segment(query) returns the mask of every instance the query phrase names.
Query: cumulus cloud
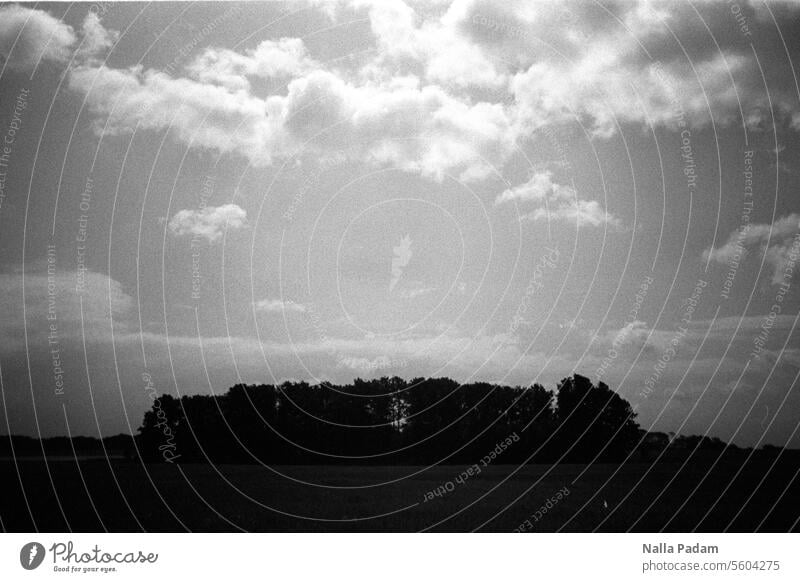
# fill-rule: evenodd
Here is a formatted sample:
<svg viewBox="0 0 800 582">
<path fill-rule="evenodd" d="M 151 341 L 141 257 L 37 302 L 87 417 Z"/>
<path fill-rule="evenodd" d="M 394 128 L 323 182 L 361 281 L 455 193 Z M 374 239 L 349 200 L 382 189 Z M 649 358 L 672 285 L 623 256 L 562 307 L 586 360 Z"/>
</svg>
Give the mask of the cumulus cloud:
<svg viewBox="0 0 800 582">
<path fill-rule="evenodd" d="M 654 337 L 657 332 L 649 327 L 646 321 L 636 320 L 628 322 L 620 328 L 597 333 L 593 338 L 594 345 L 602 351 L 610 348 L 627 353 L 635 353 L 648 343 L 653 343 L 651 336 Z"/>
<path fill-rule="evenodd" d="M 236 50 L 208 47 L 176 77 L 140 67 L 113 69 L 83 63 L 70 74 L 70 88 L 83 93 L 100 129 L 108 118 L 107 132 L 128 132 L 136 127 L 158 130 L 169 128 L 182 143 L 246 157 L 254 165 L 269 165 L 303 151 L 322 159 L 342 155 L 379 166 L 393 166 L 439 180 L 451 173 L 464 180 L 482 180 L 511 160 L 519 139 L 544 126 L 580 120 L 597 136 L 610 137 L 624 124 L 652 124 L 672 128 L 739 123 L 743 112 L 750 125 L 758 125 L 753 112 L 769 109 L 761 72 L 727 5 L 720 0 L 695 7 L 686 3 L 631 1 L 615 4 L 613 15 L 596 4 L 571 0 L 562 3 L 488 0 L 457 0 L 445 7 L 436 2 L 356 1 L 339 3 L 368 17 L 376 48 L 334 65 L 315 60 L 300 38 L 267 39 L 252 49 Z M 776 119 L 788 127 L 798 122 L 795 90 L 780 59 L 764 59 Z M 596 201 L 569 200 L 553 185 L 551 195 L 558 199 L 549 217 L 588 225 L 617 224 Z M 535 183 L 509 190 L 500 198 L 536 198 Z M 265 97 L 251 86 L 253 78 L 283 80 Z M 797 9 L 781 6 L 776 12 L 792 33 Z M 743 16 L 758 23 L 763 16 L 743 2 Z M 546 219 L 548 211 L 539 207 L 528 216 L 533 220 Z M 671 31 L 682 30 L 680 45 Z M 709 42 L 708 25 L 717 43 Z M 328 10 L 334 17 L 346 9 Z"/>
<path fill-rule="evenodd" d="M 539 208 L 523 216 L 523 220 L 538 221 L 562 221 L 574 224 L 579 227 L 591 226 L 595 227 L 605 225 L 614 229 L 622 229 L 622 224 L 621 220 L 608 213 L 598 201 L 576 200 L 564 202 L 559 202 L 552 208 Z"/>
<path fill-rule="evenodd" d="M 199 210 L 182 210 L 176 213 L 169 222 L 168 226 L 171 233 L 176 236 L 189 236 L 203 238 L 212 243 L 218 241 L 223 235 L 226 229 L 236 230 L 246 225 L 246 211 L 235 204 L 226 204 L 218 207 L 207 206 Z"/>
<path fill-rule="evenodd" d="M 11 5 L 0 8 L 0 55 L 7 64 L 15 69 L 30 70 L 42 60 L 63 61 L 69 57 L 71 49 L 77 39 L 72 27 L 51 16 L 46 12 L 17 5 Z"/>
<path fill-rule="evenodd" d="M 650 331 L 648 324 L 646 322 L 638 320 L 634 320 L 622 327 L 614 336 L 612 343 L 613 347 L 617 347 L 629 343 L 636 343 L 646 339 Z"/>
<path fill-rule="evenodd" d="M 725 264 L 737 261 L 747 253 L 766 253 L 765 261 L 772 267 L 771 284 L 779 284 L 783 282 L 790 282 L 796 270 L 796 264 L 800 257 L 800 214 L 794 213 L 776 220 L 773 224 L 747 224 L 730 235 L 727 242 L 720 247 L 706 249 L 703 253 L 703 259 Z"/>
<path fill-rule="evenodd" d="M 102 24 L 98 15 L 93 12 L 89 12 L 84 19 L 82 26 L 82 40 L 78 52 L 79 56 L 87 58 L 94 58 L 106 52 L 115 44 L 119 37 L 119 32 L 106 29 Z"/>
<path fill-rule="evenodd" d="M 556 200 L 568 200 L 576 197 L 576 193 L 570 186 L 557 183 L 553 179 L 553 173 L 548 170 L 541 172 L 537 172 L 532 175 L 527 182 L 505 190 L 495 199 L 495 204 L 499 204 L 512 201 L 529 201 L 542 202 L 547 199 Z"/>
<path fill-rule="evenodd" d="M 461 28 L 488 52 L 510 64 L 510 84 L 521 118 L 533 128 L 552 123 L 577 120 L 590 126 L 596 135 L 606 137 L 617 133 L 617 124 L 653 124 L 675 128 L 682 122 L 694 127 L 706 125 L 713 119 L 718 124 L 741 123 L 741 113 L 760 107 L 768 111 L 770 107 L 757 61 L 735 24 L 727 2 L 708 2 L 700 6 L 664 1 L 633 1 L 616 3 L 613 15 L 596 4 L 578 1 L 550 2 L 506 2 L 471 0 Z M 765 59 L 772 100 L 779 122 L 785 124 L 796 110 L 796 94 L 780 59 Z M 795 27 L 797 7 L 783 10 L 781 25 Z M 742 17 L 755 24 L 755 9 L 742 2 Z M 680 44 L 673 31 L 680 31 Z"/>
<path fill-rule="evenodd" d="M 459 170 L 463 179 L 483 177 L 491 171 L 484 159 L 506 158 L 514 147 L 515 133 L 507 113 L 501 105 L 482 102 L 471 104 L 453 97 L 438 86 L 419 86 L 419 80 L 411 77 L 396 78 L 380 83 L 353 84 L 328 71 L 317 70 L 289 82 L 286 95 L 273 95 L 263 100 L 246 92 L 184 78 L 176 79 L 162 73 L 137 67 L 121 70 L 100 67 L 80 66 L 70 76 L 70 87 L 86 93 L 87 102 L 94 113 L 109 117 L 95 127 L 113 133 L 129 132 L 137 127 L 155 129 L 172 128 L 177 138 L 196 146 L 244 155 L 257 165 L 269 165 L 275 157 L 293 156 L 301 145 L 308 151 L 322 156 L 349 153 L 352 157 L 383 165 L 388 164 L 439 179 L 447 172 Z"/>
<path fill-rule="evenodd" d="M 655 349 L 663 349 L 668 343 L 670 338 L 675 336 L 674 332 L 652 329 L 646 322 L 639 320 L 634 320 L 617 329 L 611 329 L 595 335 L 593 339 L 593 345 L 603 353 L 610 348 L 627 355 L 635 355 L 645 348 L 648 353 Z"/>
<path fill-rule="evenodd" d="M 283 312 L 293 312 L 302 313 L 306 311 L 306 309 L 304 305 L 291 301 L 283 301 L 279 299 L 272 299 L 266 298 L 254 302 L 255 311 L 264 313 Z"/>
<path fill-rule="evenodd" d="M 186 67 L 189 75 L 200 82 L 218 84 L 233 90 L 244 90 L 250 87 L 248 77 L 273 78 L 297 77 L 318 68 L 318 63 L 308 56 L 303 40 L 294 38 L 282 38 L 278 40 L 265 40 L 254 49 L 241 53 L 229 49 L 208 48 Z"/>
<path fill-rule="evenodd" d="M 536 203 L 539 207 L 523 216 L 525 220 L 565 221 L 575 223 L 579 226 L 599 226 L 604 224 L 614 227 L 621 227 L 621 221 L 606 211 L 599 202 L 578 199 L 577 194 L 571 186 L 559 183 L 553 179 L 553 173 L 548 170 L 540 172 L 535 172 L 528 181 L 512 188 L 507 189 L 495 198 L 495 205 L 516 201 L 526 203 L 530 202 Z"/>
<path fill-rule="evenodd" d="M 25 327 L 27 327 L 29 347 L 47 347 L 51 324 L 56 328 L 55 339 L 80 338 L 84 331 L 87 341 L 109 339 L 112 333 L 112 317 L 115 331 L 124 331 L 127 319 L 134 302 L 119 282 L 104 274 L 91 271 L 78 272 L 74 271 L 56 270 L 53 262 L 49 271 L 45 262 L 27 268 L 24 280 L 21 271 L 0 273 L 0 319 L 3 323 L 0 333 L 0 346 L 5 352 L 24 348 Z"/>
<path fill-rule="evenodd" d="M 382 70 L 388 68 L 402 74 L 421 72 L 428 81 L 461 88 L 476 87 L 499 89 L 508 83 L 508 74 L 496 68 L 494 59 L 459 31 L 459 26 L 465 15 L 465 2 L 454 2 L 441 18 L 422 19 L 414 9 L 401 0 L 382 0 L 373 2 L 355 2 L 356 7 L 367 3 L 371 29 L 381 50 L 366 71 Z"/>
<path fill-rule="evenodd" d="M 268 108 L 276 114 L 289 137 L 296 142 L 309 142 L 307 148 L 328 151 L 346 151 L 358 158 L 384 165 L 388 164 L 439 179 L 447 172 L 460 170 L 462 179 L 483 177 L 492 170 L 483 160 L 507 155 L 513 147 L 515 135 L 510 118 L 502 106 L 485 102 L 472 103 L 453 97 L 440 87 L 433 85 L 422 86 L 416 77 L 397 77 L 377 83 L 371 82 L 360 84 L 346 82 L 336 75 L 325 71 L 316 71 L 289 83 L 287 97 L 271 97 L 267 102 Z"/>
<path fill-rule="evenodd" d="M 176 138 L 195 147 L 212 149 L 224 153 L 234 152 L 252 158 L 254 162 L 268 163 L 270 149 L 268 145 L 272 131 L 263 102 L 242 92 L 232 93 L 219 86 L 200 83 L 185 78 L 175 79 L 161 72 L 134 67 L 127 69 L 114 69 L 103 66 L 80 65 L 70 73 L 69 84 L 72 89 L 85 93 L 88 106 L 97 117 L 96 130 L 112 134 L 131 132 L 136 128 L 160 130 L 170 126 Z"/>
<path fill-rule="evenodd" d="M 106 52 L 119 39 L 119 32 L 104 28 L 97 13 L 89 12 L 84 19 L 79 34 L 70 26 L 55 18 L 45 11 L 14 5 L 0 8 L 0 56 L 10 67 L 21 70 L 30 71 L 41 61 L 64 62 L 68 60 L 80 36 L 80 41 L 76 55 L 78 62 L 89 62 Z"/>
</svg>

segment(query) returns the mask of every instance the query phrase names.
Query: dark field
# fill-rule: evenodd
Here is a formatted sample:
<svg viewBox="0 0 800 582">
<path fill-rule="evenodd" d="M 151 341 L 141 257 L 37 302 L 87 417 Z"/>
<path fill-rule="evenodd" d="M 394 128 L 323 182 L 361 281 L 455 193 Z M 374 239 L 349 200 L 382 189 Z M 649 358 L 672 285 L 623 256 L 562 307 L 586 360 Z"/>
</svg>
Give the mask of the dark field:
<svg viewBox="0 0 800 582">
<path fill-rule="evenodd" d="M 515 472 L 516 466 L 490 466 L 459 484 L 455 480 L 465 467 L 441 466 L 423 471 L 421 467 L 285 466 L 272 469 L 240 465 L 147 465 L 152 485 L 141 464 L 131 461 L 85 460 L 78 466 L 74 460 L 50 461 L 49 466 L 60 507 L 42 461 L 19 462 L 19 479 L 13 462 L 0 461 L 3 494 L 0 498 L 0 518 L 6 531 L 237 531 L 464 531 L 512 531 L 529 519 L 528 531 L 744 531 L 797 531 L 800 509 L 797 459 L 786 459 L 772 467 L 772 460 L 762 459 L 745 464 L 721 462 L 711 471 L 711 462 L 698 462 L 679 472 L 680 463 L 612 465 L 528 465 Z M 532 516 L 564 486 L 569 492 L 536 521 Z M 449 492 L 425 502 L 426 493 L 450 482 Z M 290 478 L 319 485 L 302 484 L 274 473 L 279 470 Z M 371 487 L 394 479 L 398 482 Z M 20 477 L 26 496 L 20 490 Z"/>
</svg>

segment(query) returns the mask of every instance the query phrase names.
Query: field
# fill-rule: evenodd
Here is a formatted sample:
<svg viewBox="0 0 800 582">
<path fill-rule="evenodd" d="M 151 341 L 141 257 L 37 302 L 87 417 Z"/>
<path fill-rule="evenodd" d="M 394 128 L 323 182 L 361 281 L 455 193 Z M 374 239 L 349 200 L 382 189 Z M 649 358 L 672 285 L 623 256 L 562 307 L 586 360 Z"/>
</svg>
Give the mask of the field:
<svg viewBox="0 0 800 582">
<path fill-rule="evenodd" d="M 65 460 L 49 462 L 49 472 L 42 461 L 21 461 L 16 467 L 11 461 L 0 461 L 3 494 L 0 498 L 0 517 L 5 531 L 186 531 L 478 531 L 510 532 L 518 528 L 529 531 L 785 531 L 798 528 L 800 489 L 797 460 L 786 460 L 772 467 L 772 461 L 762 459 L 748 464 L 720 463 L 710 471 L 711 461 L 696 463 L 680 472 L 678 463 L 613 465 L 489 466 L 470 476 L 462 466 L 415 467 L 289 466 L 271 468 L 239 465 L 148 465 L 146 471 L 135 461 L 90 459 L 80 462 Z"/>
</svg>

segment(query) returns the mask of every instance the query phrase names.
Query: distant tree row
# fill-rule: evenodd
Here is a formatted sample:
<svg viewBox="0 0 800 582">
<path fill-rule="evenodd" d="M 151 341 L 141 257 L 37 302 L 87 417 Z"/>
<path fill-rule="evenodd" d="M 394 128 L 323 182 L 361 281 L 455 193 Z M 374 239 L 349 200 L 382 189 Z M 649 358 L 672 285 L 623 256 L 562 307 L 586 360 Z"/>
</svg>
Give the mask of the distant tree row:
<svg viewBox="0 0 800 582">
<path fill-rule="evenodd" d="M 491 460 L 498 463 L 555 462 L 619 461 L 628 456 L 642 436 L 629 403 L 601 381 L 597 386 L 584 376 L 574 375 L 559 382 L 555 393 L 537 384 L 526 387 L 511 387 L 483 383 L 461 384 L 447 378 L 404 380 L 398 377 L 356 381 L 349 385 L 286 383 L 279 385 L 236 385 L 220 396 L 160 396 L 145 416 L 136 441 L 143 457 L 146 461 L 295 464 L 395 464 L 474 463 L 496 451 Z M 497 448 L 511 436 L 511 445 Z"/>
<path fill-rule="evenodd" d="M 752 454 L 767 459 L 788 455 L 799 459 L 800 451 L 765 444 L 757 451 L 743 449 L 711 436 L 686 436 L 645 431 L 637 426 L 629 403 L 602 383 L 594 386 L 588 378 L 577 375 L 560 381 L 554 394 L 537 384 L 527 387 L 511 387 L 480 383 L 461 385 L 449 379 L 418 379 L 408 382 L 397 377 L 368 381 L 359 380 L 345 386 L 286 383 L 279 385 L 237 385 L 221 396 L 187 396 L 177 399 L 167 395 L 155 398 L 136 435 L 120 434 L 99 439 L 87 436 L 39 438 L 10 434 L 0 439 L 0 459 L 41 457 L 91 459 L 106 458 L 134 460 L 139 455 L 144 461 L 295 464 L 396 464 L 473 463 L 484 460 L 494 463 L 615 462 L 625 459 L 639 462 L 692 460 L 713 463 L 720 458 L 743 458 Z"/>
</svg>

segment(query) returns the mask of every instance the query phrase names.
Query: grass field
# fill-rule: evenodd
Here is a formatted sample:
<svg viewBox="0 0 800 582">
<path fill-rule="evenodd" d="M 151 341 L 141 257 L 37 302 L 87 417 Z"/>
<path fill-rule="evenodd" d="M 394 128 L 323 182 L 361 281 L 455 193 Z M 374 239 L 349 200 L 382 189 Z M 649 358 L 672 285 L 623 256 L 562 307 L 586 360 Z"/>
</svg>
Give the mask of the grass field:
<svg viewBox="0 0 800 582">
<path fill-rule="evenodd" d="M 440 466 L 425 470 L 420 467 L 287 466 L 271 468 L 237 465 L 147 465 L 147 472 L 137 462 L 116 460 L 61 461 L 49 463 L 50 477 L 42 461 L 0 462 L 3 494 L 0 498 L 0 518 L 6 531 L 184 531 L 420 531 L 512 531 L 528 520 L 524 528 L 530 531 L 756 531 L 786 531 L 798 527 L 800 488 L 797 461 L 785 461 L 770 469 L 772 461 L 761 460 L 744 465 L 721 463 L 709 472 L 710 463 L 696 463 L 681 472 L 678 464 L 570 465 L 488 466 L 480 474 L 456 481 L 466 467 Z M 536 512 L 566 486 L 568 493 L 535 519 Z M 440 497 L 428 494 L 439 487 L 446 488 Z"/>
</svg>

